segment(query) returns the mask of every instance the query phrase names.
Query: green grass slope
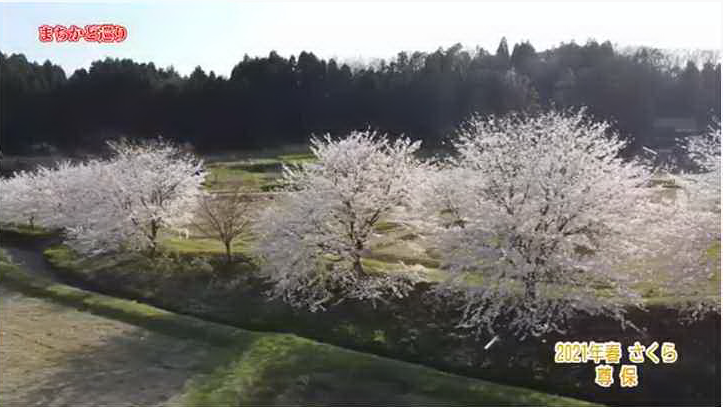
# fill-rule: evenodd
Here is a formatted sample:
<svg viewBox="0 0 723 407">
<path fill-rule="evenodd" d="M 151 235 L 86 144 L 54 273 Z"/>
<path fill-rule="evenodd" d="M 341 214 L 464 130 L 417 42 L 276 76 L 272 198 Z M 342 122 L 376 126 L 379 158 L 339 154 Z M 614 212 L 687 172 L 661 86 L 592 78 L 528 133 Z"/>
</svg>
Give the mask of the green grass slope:
<svg viewBox="0 0 723 407">
<path fill-rule="evenodd" d="M 273 405 L 336 403 L 344 404 L 355 403 L 392 405 L 439 404 L 464 405 L 549 405 L 553 406 L 592 405 L 586 402 L 444 373 L 426 367 L 348 350 L 287 334 L 252 332 L 173 313 L 143 304 L 85 291 L 26 274 L 0 251 L 0 284 L 33 296 L 45 298 L 97 314 L 129 322 L 145 328 L 181 338 L 191 338 L 210 342 L 224 347 L 223 355 L 214 355 L 218 360 L 217 368 L 188 380 L 184 391 L 175 401 L 183 405 L 195 406 L 206 405 L 275 404 Z"/>
</svg>

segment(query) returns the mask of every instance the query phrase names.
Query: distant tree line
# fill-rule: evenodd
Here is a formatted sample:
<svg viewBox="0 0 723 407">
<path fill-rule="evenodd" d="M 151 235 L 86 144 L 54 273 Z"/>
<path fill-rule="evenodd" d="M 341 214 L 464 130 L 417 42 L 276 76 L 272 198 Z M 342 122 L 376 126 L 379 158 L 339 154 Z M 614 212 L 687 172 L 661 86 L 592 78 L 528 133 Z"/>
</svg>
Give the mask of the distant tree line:
<svg viewBox="0 0 723 407">
<path fill-rule="evenodd" d="M 182 76 L 172 68 L 160 68 L 151 63 L 138 63 L 128 59 L 95 60 L 88 69 L 77 69 L 69 78 L 57 64 L 29 62 L 23 54 L 0 55 L 0 147 L 3 151 L 24 152 L 33 144 L 45 143 L 62 148 L 102 146 L 104 138 L 120 136 L 151 137 L 161 134 L 167 139 L 190 143 L 200 149 L 251 148 L 306 142 L 310 134 L 339 133 L 368 128 L 424 140 L 426 146 L 437 146 L 463 120 L 475 111 L 482 114 L 583 106 L 589 106 L 589 113 L 598 119 L 611 120 L 616 130 L 640 146 L 658 116 L 695 118 L 702 127 L 713 116 L 720 117 L 721 65 L 709 62 L 699 66 L 691 61 L 684 67 L 670 64 L 663 52 L 645 47 L 631 53 L 617 52 L 609 42 L 569 43 L 538 53 L 529 42 L 515 44 L 511 51 L 503 38 L 496 52 L 464 50 L 460 44 L 433 52 L 400 52 L 395 59 L 353 68 L 334 59 L 324 60 L 307 51 L 287 59 L 272 51 L 267 57 L 245 57 L 233 69 L 228 79 L 197 67 L 189 76 Z"/>
</svg>

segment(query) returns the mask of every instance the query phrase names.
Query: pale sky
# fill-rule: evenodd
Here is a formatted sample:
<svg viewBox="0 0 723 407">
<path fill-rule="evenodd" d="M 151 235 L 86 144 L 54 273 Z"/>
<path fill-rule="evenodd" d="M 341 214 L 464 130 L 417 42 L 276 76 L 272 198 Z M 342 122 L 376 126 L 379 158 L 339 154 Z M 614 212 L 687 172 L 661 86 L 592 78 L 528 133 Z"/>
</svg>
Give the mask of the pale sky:
<svg viewBox="0 0 723 407">
<path fill-rule="evenodd" d="M 62 66 L 68 76 L 79 67 L 88 67 L 92 61 L 107 57 L 127 57 L 139 62 L 153 62 L 158 66 L 173 66 L 184 75 L 198 65 L 226 76 L 243 55 L 264 56 L 273 50 L 286 57 L 306 49 L 323 58 L 336 57 L 342 61 L 363 58 L 390 58 L 400 51 L 433 51 L 440 46 L 446 48 L 458 42 L 470 49 L 478 45 L 494 53 L 501 37 L 506 36 L 510 45 L 528 39 L 538 51 L 572 40 L 582 44 L 589 39 L 608 40 L 621 47 L 642 45 L 670 49 L 722 49 L 722 2 L 504 2 L 277 2 L 259 2 L 165 1 L 161 2 L 66 3 L 0 3 L 0 50 L 6 54 L 23 52 L 30 60 L 42 62 L 48 59 Z M 38 39 L 38 27 L 44 24 L 83 25 L 101 23 L 121 24 L 128 29 L 128 38 L 122 43 L 102 44 L 80 41 L 76 43 L 41 43 Z"/>
</svg>

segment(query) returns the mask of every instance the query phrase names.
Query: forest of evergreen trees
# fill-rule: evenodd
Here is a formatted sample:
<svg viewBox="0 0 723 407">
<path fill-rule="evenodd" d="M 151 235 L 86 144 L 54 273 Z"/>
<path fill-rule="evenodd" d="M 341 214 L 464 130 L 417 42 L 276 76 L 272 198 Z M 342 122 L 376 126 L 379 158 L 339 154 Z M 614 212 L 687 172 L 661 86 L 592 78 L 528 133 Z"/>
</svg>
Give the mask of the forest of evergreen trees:
<svg viewBox="0 0 723 407">
<path fill-rule="evenodd" d="M 272 51 L 266 58 L 245 58 L 235 66 L 228 78 L 204 72 L 200 66 L 188 76 L 181 76 L 172 68 L 158 68 L 152 63 L 138 63 L 128 59 L 95 60 L 89 69 L 79 69 L 68 77 L 62 68 L 47 61 L 43 65 L 28 61 L 22 54 L 0 55 L 0 148 L 5 152 L 26 153 L 32 145 L 47 143 L 62 149 L 100 146 L 104 138 L 121 136 L 148 137 L 160 134 L 167 138 L 190 143 L 202 150 L 254 148 L 305 142 L 309 135 L 369 127 L 393 134 L 404 133 L 434 147 L 471 113 L 499 113 L 586 105 L 595 117 L 614 121 L 616 128 L 637 145 L 644 145 L 657 117 L 696 119 L 702 129 L 713 115 L 720 117 L 721 65 L 689 63 L 685 66 L 672 65 L 661 51 L 643 47 L 632 53 L 617 52 L 610 43 L 565 44 L 539 53 L 528 42 L 515 44 L 510 51 L 504 38 L 494 54 L 481 49 L 466 51 L 459 45 L 429 53 L 399 53 L 395 59 L 357 68 L 317 57 L 306 51 L 286 59 Z"/>
</svg>

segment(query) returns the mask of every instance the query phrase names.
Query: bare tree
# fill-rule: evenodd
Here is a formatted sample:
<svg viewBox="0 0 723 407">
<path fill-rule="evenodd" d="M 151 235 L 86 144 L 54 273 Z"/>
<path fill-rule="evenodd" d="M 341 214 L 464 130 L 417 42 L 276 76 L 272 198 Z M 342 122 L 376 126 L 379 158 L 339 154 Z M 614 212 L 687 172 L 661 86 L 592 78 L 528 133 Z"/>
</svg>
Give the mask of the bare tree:
<svg viewBox="0 0 723 407">
<path fill-rule="evenodd" d="M 232 262 L 232 245 L 234 240 L 246 232 L 251 220 L 251 216 L 249 216 L 251 201 L 241 188 L 238 188 L 231 193 L 222 195 L 214 194 L 204 194 L 199 203 L 196 216 L 192 222 L 193 226 L 202 233 L 204 237 L 216 239 L 223 243 L 228 264 Z"/>
</svg>

